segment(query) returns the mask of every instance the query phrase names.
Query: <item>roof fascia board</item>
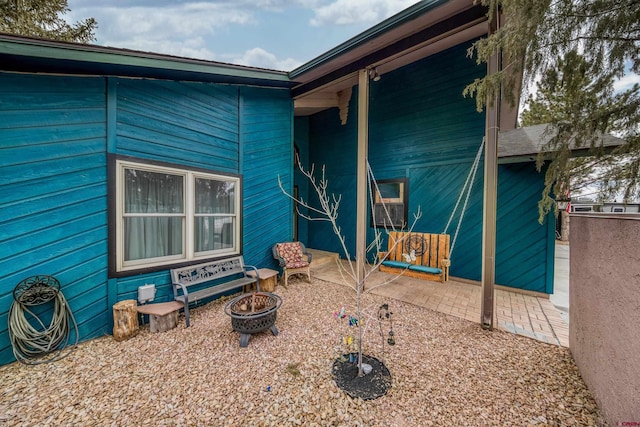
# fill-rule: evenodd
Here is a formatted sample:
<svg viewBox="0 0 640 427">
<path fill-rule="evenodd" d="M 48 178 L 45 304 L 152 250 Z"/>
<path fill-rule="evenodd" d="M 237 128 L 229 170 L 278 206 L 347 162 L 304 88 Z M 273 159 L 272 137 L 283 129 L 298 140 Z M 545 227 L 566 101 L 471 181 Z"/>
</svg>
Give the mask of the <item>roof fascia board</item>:
<svg viewBox="0 0 640 427">
<path fill-rule="evenodd" d="M 438 37 L 439 35 L 448 33 L 462 26 L 466 23 L 481 20 L 486 20 L 486 9 L 482 7 L 473 7 L 411 35 L 408 36 L 384 48 L 371 53 L 363 57 L 308 83 L 297 86 L 292 89 L 292 95 L 295 97 L 314 90 L 319 87 L 376 63 L 381 62 L 390 57 L 397 55 L 431 39 Z"/>
<path fill-rule="evenodd" d="M 536 162 L 540 153 L 528 153 L 530 154 L 525 154 L 509 156 L 501 155 L 498 156 L 498 163 L 501 164 L 524 163 L 529 162 Z M 580 148 L 576 149 L 572 149 L 570 157 L 573 158 L 588 157 L 593 155 L 589 152 L 589 148 Z M 551 161 L 557 152 L 547 152 L 543 153 L 543 161 Z M 604 154 L 609 154 L 613 153 L 616 147 L 603 147 Z"/>
<path fill-rule="evenodd" d="M 280 82 L 290 82 L 287 72 L 253 68 L 202 60 L 167 56 L 152 53 L 123 50 L 92 45 L 84 45 L 44 40 L 39 40 L 0 35 L 0 52 L 11 55 L 45 59 L 86 62 L 87 63 L 116 65 L 163 70 L 173 70 L 181 72 L 187 72 L 216 75 L 223 75 L 246 79 L 269 80 Z"/>
<path fill-rule="evenodd" d="M 451 0 L 433 0 L 429 1 L 423 1 L 412 6 L 391 17 L 375 26 L 350 39 L 327 52 L 291 71 L 288 75 L 293 79 L 301 75 L 318 66 L 344 54 L 366 43 L 382 34 L 407 22 L 450 1 Z"/>
</svg>

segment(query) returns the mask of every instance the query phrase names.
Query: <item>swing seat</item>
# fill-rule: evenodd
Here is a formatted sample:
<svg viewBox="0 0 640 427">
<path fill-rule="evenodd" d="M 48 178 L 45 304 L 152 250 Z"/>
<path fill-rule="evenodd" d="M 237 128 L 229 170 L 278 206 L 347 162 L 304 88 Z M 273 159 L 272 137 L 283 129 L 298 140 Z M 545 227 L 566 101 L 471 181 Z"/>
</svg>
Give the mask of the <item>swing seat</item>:
<svg viewBox="0 0 640 427">
<path fill-rule="evenodd" d="M 450 258 L 449 260 L 450 238 L 449 234 L 434 234 L 414 232 L 390 232 L 388 240 L 388 251 L 378 253 L 378 259 L 382 261 L 378 271 L 435 281 L 446 282 L 449 277 Z"/>
</svg>

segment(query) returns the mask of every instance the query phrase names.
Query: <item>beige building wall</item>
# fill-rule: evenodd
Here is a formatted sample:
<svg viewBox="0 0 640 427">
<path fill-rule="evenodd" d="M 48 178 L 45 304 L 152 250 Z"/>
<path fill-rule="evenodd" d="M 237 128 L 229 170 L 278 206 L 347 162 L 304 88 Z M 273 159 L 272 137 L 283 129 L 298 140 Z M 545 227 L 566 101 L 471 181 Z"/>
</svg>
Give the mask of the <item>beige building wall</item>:
<svg viewBox="0 0 640 427">
<path fill-rule="evenodd" d="M 570 251 L 570 349 L 582 376 L 610 425 L 640 425 L 640 215 L 571 214 Z"/>
</svg>

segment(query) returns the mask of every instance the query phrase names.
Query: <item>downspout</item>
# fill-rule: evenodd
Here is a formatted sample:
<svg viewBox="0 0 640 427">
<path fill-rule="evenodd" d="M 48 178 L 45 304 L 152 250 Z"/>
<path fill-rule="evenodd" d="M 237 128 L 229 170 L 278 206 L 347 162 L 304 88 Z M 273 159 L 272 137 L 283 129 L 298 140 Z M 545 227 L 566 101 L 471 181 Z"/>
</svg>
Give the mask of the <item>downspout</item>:
<svg viewBox="0 0 640 427">
<path fill-rule="evenodd" d="M 485 136 L 486 140 L 485 151 L 483 222 L 483 242 L 481 323 L 482 329 L 493 329 L 493 324 L 496 244 L 498 160 L 497 154 L 501 93 L 498 87 L 492 98 L 487 99 Z M 492 75 L 499 71 L 500 61 L 500 51 L 496 48 L 487 65 L 487 75 Z M 496 9 L 493 18 L 489 22 L 489 34 L 495 33 L 499 26 L 499 14 Z"/>
<path fill-rule="evenodd" d="M 369 74 L 367 69 L 363 69 L 358 71 L 358 135 L 357 158 L 357 183 L 356 206 L 356 263 L 358 284 L 364 286 L 362 282 L 364 279 L 364 269 L 366 257 L 366 219 L 367 197 L 367 171 L 366 164 L 368 152 L 368 126 L 369 104 Z"/>
</svg>

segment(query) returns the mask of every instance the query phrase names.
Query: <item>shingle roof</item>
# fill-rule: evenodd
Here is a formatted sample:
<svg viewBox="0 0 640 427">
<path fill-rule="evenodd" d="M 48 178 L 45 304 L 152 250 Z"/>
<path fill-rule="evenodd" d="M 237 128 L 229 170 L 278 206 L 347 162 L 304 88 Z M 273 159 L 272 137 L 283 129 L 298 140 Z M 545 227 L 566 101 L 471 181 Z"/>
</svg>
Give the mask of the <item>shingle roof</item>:
<svg viewBox="0 0 640 427">
<path fill-rule="evenodd" d="M 499 133 L 498 151 L 498 155 L 502 163 L 508 162 L 535 161 L 537 154 L 542 152 L 544 147 L 555 133 L 552 127 L 547 131 L 549 124 L 537 125 L 513 129 Z M 605 147 L 615 147 L 623 144 L 625 141 L 610 134 L 604 134 L 602 137 L 602 145 Z M 586 151 L 588 147 L 575 148 L 576 152 Z"/>
</svg>

